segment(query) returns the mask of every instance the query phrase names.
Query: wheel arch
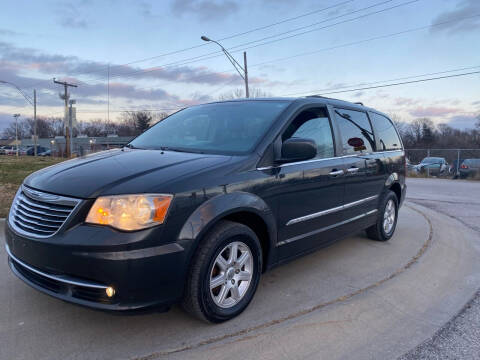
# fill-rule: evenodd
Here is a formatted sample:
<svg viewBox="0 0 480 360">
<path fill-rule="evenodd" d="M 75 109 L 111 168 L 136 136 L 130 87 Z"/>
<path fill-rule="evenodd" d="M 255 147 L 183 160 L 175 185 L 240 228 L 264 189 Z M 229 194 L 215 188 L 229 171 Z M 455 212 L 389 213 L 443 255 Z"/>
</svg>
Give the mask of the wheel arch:
<svg viewBox="0 0 480 360">
<path fill-rule="evenodd" d="M 390 174 L 385 183 L 385 188 L 392 191 L 396 194 L 398 202 L 399 206 L 400 205 L 403 199 L 402 198 L 402 187 L 400 183 L 400 178 L 398 173 L 394 172 Z"/>
<path fill-rule="evenodd" d="M 393 191 L 396 195 L 397 197 L 398 203 L 400 206 L 402 199 L 402 191 L 401 186 L 399 182 L 394 182 L 394 183 L 390 185 L 389 190 Z"/>
<path fill-rule="evenodd" d="M 193 256 L 203 236 L 217 224 L 220 220 L 228 220 L 237 222 L 245 225 L 249 227 L 255 232 L 261 243 L 263 255 L 263 269 L 264 271 L 271 267 L 275 262 L 275 255 L 274 250 L 277 237 L 277 232 L 275 219 L 271 210 L 265 202 L 258 196 L 250 193 L 242 192 L 235 192 L 216 196 L 201 204 L 189 217 L 180 231 L 178 240 L 182 242 L 191 242 L 189 254 L 189 260 Z"/>
</svg>

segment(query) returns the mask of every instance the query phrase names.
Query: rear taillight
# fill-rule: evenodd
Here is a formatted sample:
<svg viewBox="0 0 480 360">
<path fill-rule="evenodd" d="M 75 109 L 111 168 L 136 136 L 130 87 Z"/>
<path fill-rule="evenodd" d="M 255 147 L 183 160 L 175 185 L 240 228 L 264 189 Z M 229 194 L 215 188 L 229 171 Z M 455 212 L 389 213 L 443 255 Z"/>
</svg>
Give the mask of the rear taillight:
<svg viewBox="0 0 480 360">
<path fill-rule="evenodd" d="M 462 164 L 461 167 L 463 169 L 468 169 L 468 166 L 464 164 Z"/>
</svg>

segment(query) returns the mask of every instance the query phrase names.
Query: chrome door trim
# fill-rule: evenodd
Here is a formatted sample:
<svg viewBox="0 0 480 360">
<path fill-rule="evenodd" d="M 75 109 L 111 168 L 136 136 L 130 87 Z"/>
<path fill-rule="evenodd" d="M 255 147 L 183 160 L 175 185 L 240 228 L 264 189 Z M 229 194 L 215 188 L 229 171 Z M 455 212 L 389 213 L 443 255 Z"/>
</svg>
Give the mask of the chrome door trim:
<svg viewBox="0 0 480 360">
<path fill-rule="evenodd" d="M 315 159 L 295 162 L 287 163 L 275 166 L 269 166 L 256 168 L 256 170 L 262 171 L 271 169 L 276 168 L 280 168 L 289 166 L 305 164 L 309 163 L 325 161 L 337 159 L 348 158 L 362 156 L 381 154 L 388 153 L 396 152 L 400 152 L 404 153 L 404 149 L 399 149 L 397 150 L 391 150 L 379 151 L 361 154 L 356 154 L 346 155 L 334 157 Z"/>
<path fill-rule="evenodd" d="M 378 195 L 375 195 L 346 204 L 336 207 L 325 210 L 300 217 L 289 220 L 286 224 L 286 226 L 292 225 L 301 222 L 306 221 L 311 219 L 329 214 L 349 208 L 375 199 L 378 198 Z"/>
<path fill-rule="evenodd" d="M 35 273 L 39 275 L 56 281 L 62 283 L 77 286 L 99 289 L 106 289 L 107 286 L 100 284 L 87 281 L 68 278 L 65 276 L 48 274 L 36 269 L 36 268 L 30 266 L 20 260 L 13 255 L 10 250 L 8 245 L 5 245 L 6 251 L 11 260 L 30 271 Z"/>
<path fill-rule="evenodd" d="M 351 222 L 373 214 L 377 212 L 378 210 L 379 209 L 374 209 L 372 210 L 367 212 L 346 220 L 330 225 L 326 227 L 315 230 L 307 233 L 290 238 L 277 243 L 276 247 L 280 246 L 299 240 L 300 240 L 306 237 L 312 236 L 317 234 L 334 228 L 340 226 L 344 225 Z"/>
<path fill-rule="evenodd" d="M 274 168 L 280 168 L 289 166 L 305 164 L 309 163 L 325 161 L 339 159 L 352 157 L 356 157 L 358 155 L 347 155 L 343 156 L 334 157 L 315 159 L 302 161 L 287 163 L 276 166 L 271 166 L 256 168 L 256 170 L 261 170 L 259 171 L 268 170 Z"/>
</svg>

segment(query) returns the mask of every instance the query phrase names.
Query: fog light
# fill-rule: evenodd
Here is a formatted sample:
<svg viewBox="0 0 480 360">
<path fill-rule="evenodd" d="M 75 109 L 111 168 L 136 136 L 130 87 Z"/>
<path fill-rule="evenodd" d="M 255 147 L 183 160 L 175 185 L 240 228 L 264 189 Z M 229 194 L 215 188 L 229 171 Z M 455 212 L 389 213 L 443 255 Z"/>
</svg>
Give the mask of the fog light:
<svg viewBox="0 0 480 360">
<path fill-rule="evenodd" d="M 112 287 L 107 287 L 106 290 L 105 290 L 108 297 L 113 297 L 115 294 L 115 289 Z"/>
</svg>

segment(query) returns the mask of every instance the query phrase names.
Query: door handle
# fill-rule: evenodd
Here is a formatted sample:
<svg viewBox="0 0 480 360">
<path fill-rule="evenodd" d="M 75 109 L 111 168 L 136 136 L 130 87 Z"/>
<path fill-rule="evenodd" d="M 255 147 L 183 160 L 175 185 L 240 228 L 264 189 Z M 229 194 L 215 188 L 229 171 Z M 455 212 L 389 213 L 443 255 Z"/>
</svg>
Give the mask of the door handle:
<svg viewBox="0 0 480 360">
<path fill-rule="evenodd" d="M 348 168 L 347 171 L 349 173 L 356 173 L 360 170 L 359 169 L 358 167 L 350 167 L 352 168 Z"/>
<path fill-rule="evenodd" d="M 344 170 L 334 170 L 336 169 L 332 170 L 329 174 L 329 175 L 334 177 L 337 176 L 342 175 L 344 174 Z"/>
</svg>

